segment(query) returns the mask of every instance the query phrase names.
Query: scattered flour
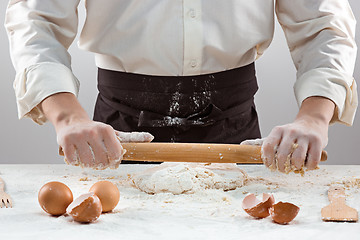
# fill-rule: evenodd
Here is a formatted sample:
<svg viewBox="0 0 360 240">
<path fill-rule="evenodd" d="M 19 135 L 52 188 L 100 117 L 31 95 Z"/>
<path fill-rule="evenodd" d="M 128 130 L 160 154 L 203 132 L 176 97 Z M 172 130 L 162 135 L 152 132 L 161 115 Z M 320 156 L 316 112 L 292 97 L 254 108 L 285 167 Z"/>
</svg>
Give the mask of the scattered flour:
<svg viewBox="0 0 360 240">
<path fill-rule="evenodd" d="M 0 175 L 6 183 L 5 190 L 13 199 L 13 208 L 0 208 L 0 239 L 47 239 L 51 234 L 51 239 L 63 240 L 66 235 L 70 239 L 83 239 L 85 235 L 87 240 L 98 239 L 151 239 L 162 240 L 205 239 L 209 240 L 222 239 L 260 239 L 275 240 L 292 239 L 297 240 L 310 239 L 314 240 L 333 239 L 357 239 L 360 234 L 360 223 L 340 223 L 322 222 L 320 212 L 321 208 L 329 204 L 327 193 L 330 184 L 334 182 L 349 184 L 350 188 L 346 190 L 346 204 L 360 211 L 360 188 L 358 184 L 360 177 L 360 165 L 322 165 L 319 170 L 307 172 L 304 177 L 293 173 L 285 174 L 277 172 L 271 172 L 262 165 L 249 165 L 215 164 L 198 166 L 213 172 L 221 177 L 234 179 L 240 175 L 241 169 L 247 172 L 250 178 L 245 174 L 245 185 L 232 191 L 224 191 L 220 189 L 212 189 L 200 190 L 191 194 L 183 194 L 177 195 L 167 192 L 156 194 L 147 194 L 134 187 L 133 177 L 141 172 L 155 166 L 144 164 L 125 164 L 114 170 L 108 169 L 100 171 L 59 164 L 46 165 L 44 164 L 0 165 Z M 70 187 L 75 198 L 81 194 L 86 193 L 95 182 L 107 179 L 116 183 L 121 193 L 120 202 L 113 212 L 102 214 L 97 223 L 84 225 L 73 221 L 71 216 L 51 217 L 42 210 L 38 203 L 38 191 L 47 181 L 60 181 Z M 253 193 L 260 197 L 264 192 L 273 194 L 276 201 L 285 201 L 293 203 L 300 207 L 300 211 L 295 220 L 288 225 L 275 225 L 270 218 L 254 219 L 244 212 L 241 206 L 243 200 L 247 193 Z M 80 181 L 79 178 L 87 178 L 89 181 Z"/>
<path fill-rule="evenodd" d="M 233 190 L 244 185 L 247 178 L 246 173 L 238 168 L 233 164 L 202 164 L 194 163 L 196 164 L 186 163 L 164 163 L 156 167 L 148 169 L 143 172 L 137 174 L 132 177 L 132 180 L 135 186 L 142 191 L 151 194 L 166 192 L 175 194 L 192 193 L 198 192 L 205 189 L 221 189 L 225 191 L 229 190 Z M 234 174 L 229 174 L 230 171 Z"/>
</svg>

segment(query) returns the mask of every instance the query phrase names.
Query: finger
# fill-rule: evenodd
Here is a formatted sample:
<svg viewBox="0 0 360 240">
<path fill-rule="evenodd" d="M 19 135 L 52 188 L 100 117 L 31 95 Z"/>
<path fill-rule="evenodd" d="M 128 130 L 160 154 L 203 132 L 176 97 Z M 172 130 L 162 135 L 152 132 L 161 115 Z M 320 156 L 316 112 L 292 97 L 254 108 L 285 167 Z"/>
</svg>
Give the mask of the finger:
<svg viewBox="0 0 360 240">
<path fill-rule="evenodd" d="M 12 204 L 11 200 L 7 199 L 5 205 L 6 203 L 6 208 L 12 208 Z"/>
<path fill-rule="evenodd" d="M 154 138 L 154 136 L 147 132 L 125 132 L 115 131 L 116 134 L 121 142 L 151 142 Z"/>
<path fill-rule="evenodd" d="M 75 145 L 71 144 L 68 144 L 64 146 L 63 149 L 65 160 L 67 163 L 72 165 L 77 166 L 79 165 L 79 157 L 76 150 Z"/>
<path fill-rule="evenodd" d="M 67 164 L 74 165 L 78 162 L 78 158 L 77 158 L 75 146 L 73 144 L 70 137 L 69 136 L 65 137 L 63 137 L 59 135 L 57 135 L 57 142 L 59 146 L 59 155 L 60 155 L 64 156 L 64 160 Z"/>
<path fill-rule="evenodd" d="M 295 170 L 301 170 L 304 165 L 306 157 L 308 150 L 308 141 L 305 139 L 298 139 L 297 142 L 297 146 L 294 150 L 291 157 L 291 163 Z"/>
<path fill-rule="evenodd" d="M 291 154 L 293 150 L 293 146 L 296 141 L 296 140 L 293 136 L 289 135 L 286 135 L 281 141 L 277 150 L 277 157 L 278 165 L 278 169 L 280 172 L 284 172 L 288 173 L 291 169 L 291 161 L 290 163 Z"/>
<path fill-rule="evenodd" d="M 261 151 L 262 151 L 262 158 L 266 166 L 268 167 L 272 166 L 271 169 L 273 166 L 275 171 L 276 161 L 275 157 L 277 149 L 282 137 L 282 131 L 278 128 L 274 128 L 271 132 L 268 137 L 266 137 L 263 143 Z"/>
<path fill-rule="evenodd" d="M 260 138 L 262 139 L 257 139 L 245 140 L 240 143 L 240 145 L 250 145 L 261 146 L 263 143 L 265 138 Z"/>
<path fill-rule="evenodd" d="M 114 133 L 114 131 L 108 132 L 108 131 L 104 133 L 103 138 L 103 142 L 109 158 L 110 163 L 111 161 L 120 159 L 123 153 L 123 149 L 119 141 Z"/>
<path fill-rule="evenodd" d="M 88 142 L 80 142 L 82 143 L 78 143 L 75 147 L 76 147 L 79 158 L 80 166 L 85 167 L 90 167 L 94 165 L 94 157 L 93 152 Z"/>
<path fill-rule="evenodd" d="M 310 142 L 308 153 L 305 166 L 306 164 L 307 169 L 312 170 L 316 169 L 317 168 L 320 161 L 321 157 L 322 148 L 320 143 L 314 142 Z"/>
<path fill-rule="evenodd" d="M 117 160 L 113 160 L 115 161 L 110 162 L 109 168 L 112 169 L 117 169 L 121 163 L 121 160 L 119 159 Z"/>
<path fill-rule="evenodd" d="M 103 169 L 107 167 L 109 165 L 109 161 L 107 153 L 105 147 L 101 138 L 96 138 L 98 139 L 93 139 L 89 141 L 89 144 L 91 148 L 94 158 L 93 167 L 95 167 L 99 169 Z"/>
</svg>

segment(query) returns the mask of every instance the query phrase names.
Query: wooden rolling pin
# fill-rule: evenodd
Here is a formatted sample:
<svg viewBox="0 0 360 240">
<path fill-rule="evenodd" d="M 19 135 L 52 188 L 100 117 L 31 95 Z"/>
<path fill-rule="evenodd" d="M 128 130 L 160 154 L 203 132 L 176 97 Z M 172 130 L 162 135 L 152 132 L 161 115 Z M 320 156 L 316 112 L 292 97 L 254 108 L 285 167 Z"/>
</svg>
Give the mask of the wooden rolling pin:
<svg viewBox="0 0 360 240">
<path fill-rule="evenodd" d="M 259 164 L 263 163 L 261 159 L 261 146 L 230 144 L 215 144 L 193 143 L 157 143 L 154 142 L 150 143 L 122 143 L 123 148 L 127 150 L 123 158 L 124 160 L 135 161 L 166 162 L 195 162 L 218 163 L 255 163 Z M 327 155 L 326 151 L 322 151 L 321 161 L 327 161 Z M 63 155 L 61 148 L 60 150 L 60 155 Z"/>
<path fill-rule="evenodd" d="M 196 162 L 219 163 L 263 163 L 261 159 L 261 146 L 230 144 L 210 144 L 188 143 L 122 143 L 122 145 L 127 151 L 124 156 L 124 160 L 135 161 L 171 162 Z M 327 161 L 327 154 L 324 150 L 321 157 L 321 161 Z"/>
</svg>

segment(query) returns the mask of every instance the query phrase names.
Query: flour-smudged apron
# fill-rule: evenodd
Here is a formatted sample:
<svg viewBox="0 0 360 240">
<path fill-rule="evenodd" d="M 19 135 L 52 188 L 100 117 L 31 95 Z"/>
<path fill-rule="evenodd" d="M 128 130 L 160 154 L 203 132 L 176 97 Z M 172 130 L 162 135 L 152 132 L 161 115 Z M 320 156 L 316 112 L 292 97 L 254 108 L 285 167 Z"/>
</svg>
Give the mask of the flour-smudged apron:
<svg viewBox="0 0 360 240">
<path fill-rule="evenodd" d="M 154 142 L 177 142 L 200 143 L 232 143 L 237 144 L 246 139 L 260 138 L 258 119 L 254 103 L 254 96 L 258 88 L 255 73 L 254 63 L 246 66 L 218 73 L 193 76 L 154 76 L 121 72 L 102 69 L 98 69 L 98 85 L 99 93 L 95 107 L 94 120 L 109 124 L 115 129 L 121 131 L 147 131 L 155 136 Z M 141 163 L 137 162 L 124 161 L 124 163 Z"/>
</svg>

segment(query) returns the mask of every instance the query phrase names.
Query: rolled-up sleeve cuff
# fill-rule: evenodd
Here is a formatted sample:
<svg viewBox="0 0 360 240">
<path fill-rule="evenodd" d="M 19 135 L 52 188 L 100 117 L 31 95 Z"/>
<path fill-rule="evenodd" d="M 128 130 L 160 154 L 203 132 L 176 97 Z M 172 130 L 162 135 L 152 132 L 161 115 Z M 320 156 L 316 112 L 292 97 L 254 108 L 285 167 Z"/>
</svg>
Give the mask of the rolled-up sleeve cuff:
<svg viewBox="0 0 360 240">
<path fill-rule="evenodd" d="M 298 77 L 294 87 L 295 94 L 299 107 L 306 98 L 314 96 L 319 96 L 327 98 L 331 100 L 337 105 L 331 123 L 339 122 L 348 125 L 352 125 L 358 104 L 357 87 L 356 83 L 353 77 L 349 75 L 330 68 L 317 68 L 309 71 Z"/>
<path fill-rule="evenodd" d="M 79 82 L 70 69 L 63 64 L 47 62 L 33 65 L 16 74 L 14 83 L 14 87 L 17 103 L 19 119 L 26 117 L 28 117 L 38 124 L 42 124 L 47 121 L 44 115 L 38 106 L 39 103 L 49 96 L 57 93 L 64 92 L 72 93 L 76 96 L 78 96 L 79 88 Z"/>
</svg>

